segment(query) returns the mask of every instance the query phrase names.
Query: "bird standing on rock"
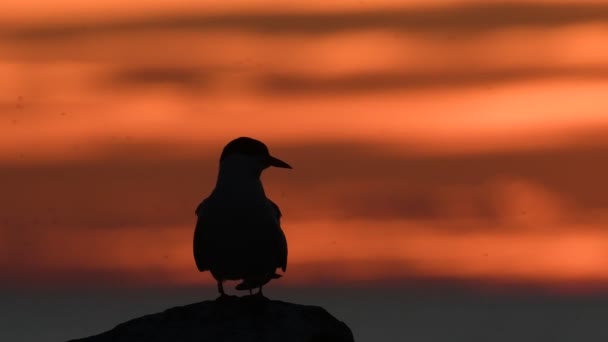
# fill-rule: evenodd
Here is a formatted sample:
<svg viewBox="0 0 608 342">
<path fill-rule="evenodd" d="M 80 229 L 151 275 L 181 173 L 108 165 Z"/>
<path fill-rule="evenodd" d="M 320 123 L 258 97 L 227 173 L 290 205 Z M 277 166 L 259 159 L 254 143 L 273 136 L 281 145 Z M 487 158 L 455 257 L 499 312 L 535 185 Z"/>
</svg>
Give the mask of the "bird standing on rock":
<svg viewBox="0 0 608 342">
<path fill-rule="evenodd" d="M 248 137 L 240 137 L 228 143 L 224 148 L 220 158 L 219 174 L 215 188 L 210 195 L 200 203 L 196 211 L 198 217 L 194 234 L 193 249 L 196 264 L 200 272 L 209 271 L 217 282 L 219 292 L 224 297 L 223 280 L 243 280 L 237 285 L 236 290 L 250 290 L 259 288 L 258 294 L 262 294 L 262 287 L 271 280 L 281 277 L 275 271 L 280 267 L 285 273 L 287 265 L 287 242 L 280 225 L 281 212 L 276 204 L 266 197 L 260 178 L 262 171 L 271 166 L 291 169 L 290 165 L 270 155 L 268 149 L 264 143 Z"/>
</svg>

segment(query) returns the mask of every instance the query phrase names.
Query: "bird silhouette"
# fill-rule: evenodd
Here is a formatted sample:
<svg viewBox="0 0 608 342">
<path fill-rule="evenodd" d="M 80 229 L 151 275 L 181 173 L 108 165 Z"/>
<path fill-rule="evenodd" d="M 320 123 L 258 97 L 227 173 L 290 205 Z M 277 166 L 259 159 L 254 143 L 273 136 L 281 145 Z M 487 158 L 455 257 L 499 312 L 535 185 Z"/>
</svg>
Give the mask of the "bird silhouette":
<svg viewBox="0 0 608 342">
<path fill-rule="evenodd" d="M 196 210 L 197 219 L 193 242 L 193 252 L 198 271 L 209 271 L 217 282 L 219 293 L 224 296 L 223 282 L 227 280 L 243 280 L 236 286 L 236 290 L 246 290 L 259 289 L 258 293 L 262 295 L 262 287 L 271 280 L 281 277 L 275 272 L 279 267 L 285 273 L 287 266 L 287 241 L 280 225 L 281 212 L 278 206 L 266 197 L 260 178 L 262 171 L 271 166 L 291 169 L 290 165 L 272 156 L 264 143 L 248 137 L 240 137 L 228 143 L 222 151 L 217 182 L 211 194 L 200 203 Z"/>
</svg>

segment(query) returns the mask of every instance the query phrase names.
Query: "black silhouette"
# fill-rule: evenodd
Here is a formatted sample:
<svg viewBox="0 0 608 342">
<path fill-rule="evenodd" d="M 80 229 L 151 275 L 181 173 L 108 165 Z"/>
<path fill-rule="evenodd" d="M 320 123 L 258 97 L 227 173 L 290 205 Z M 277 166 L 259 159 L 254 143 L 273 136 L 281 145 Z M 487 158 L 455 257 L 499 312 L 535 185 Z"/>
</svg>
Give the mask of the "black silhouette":
<svg viewBox="0 0 608 342">
<path fill-rule="evenodd" d="M 161 312 L 150 314 L 121 323 L 112 329 L 96 335 L 67 342 L 172 342 L 229 341 L 234 342 L 257 341 L 312 341 L 353 342 L 354 338 L 351 329 L 343 322 L 334 317 L 322 307 L 311 305 L 302 305 L 273 300 L 260 296 L 222 296 L 216 300 L 211 300 L 170 308 Z"/>
<path fill-rule="evenodd" d="M 235 289 L 246 290 L 259 289 L 258 293 L 262 296 L 262 287 L 271 280 L 280 278 L 275 269 L 280 268 L 285 272 L 287 265 L 287 242 L 280 225 L 281 212 L 276 204 L 266 197 L 260 178 L 262 171 L 271 166 L 291 169 L 290 165 L 270 155 L 267 147 L 261 142 L 252 138 L 240 137 L 227 144 L 223 150 L 220 160 L 219 174 L 215 188 L 209 197 L 203 200 L 196 210 L 198 218 L 195 230 L 193 245 L 194 259 L 200 272 L 209 271 L 216 280 L 220 294 L 224 296 L 223 280 L 243 280 Z"/>
</svg>

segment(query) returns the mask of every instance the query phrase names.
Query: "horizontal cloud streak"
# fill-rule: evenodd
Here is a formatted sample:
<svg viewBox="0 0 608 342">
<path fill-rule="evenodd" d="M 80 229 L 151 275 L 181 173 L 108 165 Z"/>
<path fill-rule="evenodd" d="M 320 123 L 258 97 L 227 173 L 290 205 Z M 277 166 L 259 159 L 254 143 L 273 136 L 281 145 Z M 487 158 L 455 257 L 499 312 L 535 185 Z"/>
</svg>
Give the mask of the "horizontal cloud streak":
<svg viewBox="0 0 608 342">
<path fill-rule="evenodd" d="M 343 94 L 362 93 L 373 91 L 383 92 L 391 90 L 431 88 L 436 87 L 442 88 L 472 86 L 491 86 L 497 84 L 509 82 L 528 81 L 543 79 L 571 79 L 604 80 L 608 79 L 608 67 L 591 67 L 524 68 L 480 70 L 471 70 L 436 72 L 391 72 L 348 75 L 340 77 L 329 77 L 318 75 L 291 74 L 262 76 L 258 83 L 260 89 L 273 95 L 292 95 L 307 94 L 318 95 L 339 93 Z"/>
<path fill-rule="evenodd" d="M 395 71 L 388 72 L 362 73 L 332 77 L 323 75 L 292 73 L 277 74 L 270 72 L 251 72 L 251 80 L 244 79 L 243 83 L 248 84 L 257 92 L 278 96 L 354 94 L 360 93 L 383 92 L 394 90 L 462 87 L 473 86 L 489 87 L 509 82 L 521 82 L 552 79 L 608 80 L 608 66 L 584 66 L 580 67 L 540 67 L 478 70 L 468 69 L 438 72 Z M 101 79 L 100 84 L 110 87 L 123 87 L 129 89 L 140 89 L 148 85 L 171 84 L 195 91 L 203 92 L 222 85 L 226 70 L 209 70 L 169 67 L 157 67 L 155 68 L 135 68 L 112 72 Z"/>
<path fill-rule="evenodd" d="M 213 76 L 218 72 L 213 70 L 204 71 L 199 68 L 175 67 L 166 66 L 168 67 L 152 67 L 144 68 L 144 67 L 125 69 L 117 72 L 109 72 L 107 76 L 103 77 L 101 83 L 113 89 L 116 87 L 139 87 L 148 85 L 165 84 L 172 84 L 181 86 L 191 89 L 202 90 L 209 87 Z"/>
<path fill-rule="evenodd" d="M 446 280 L 465 280 L 481 283 L 485 282 L 545 284 L 557 286 L 573 282 L 591 282 L 606 283 L 608 275 L 605 265 L 607 261 L 608 232 L 596 229 L 591 225 L 566 226 L 550 235 L 545 232 L 523 232 L 516 234 L 510 229 L 454 233 L 427 229 L 427 225 L 401 221 L 379 222 L 373 220 L 332 221 L 293 223 L 284 228 L 290 244 L 290 268 L 281 284 L 323 284 L 332 283 L 347 284 L 362 281 L 400 281 L 406 279 L 442 278 Z M 32 282 L 36 284 L 87 284 L 94 279 L 106 284 L 123 285 L 175 285 L 211 283 L 210 275 L 197 273 L 191 254 L 192 229 L 187 226 L 174 226 L 151 230 L 146 227 L 126 227 L 120 230 L 78 231 L 62 228 L 36 233 L 37 238 L 21 245 L 14 239 L 0 241 L 0 250 L 5 255 L 0 261 L 0 272 L 9 275 L 9 285 Z"/>
<path fill-rule="evenodd" d="M 479 3 L 425 8 L 397 9 L 344 13 L 274 13 L 213 15 L 187 14 L 140 19 L 131 19 L 123 21 L 92 24 L 52 25 L 21 29 L 0 31 L 0 36 L 23 40 L 38 39 L 58 39 L 135 30 L 238 30 L 276 35 L 299 34 L 326 34 L 352 30 L 381 29 L 432 34 L 449 32 L 472 34 L 523 26 L 534 27 L 554 27 L 583 23 L 604 22 L 608 21 L 608 6 L 599 4 L 583 4 Z"/>
<path fill-rule="evenodd" d="M 498 221 L 520 216 L 536 222 L 547 220 L 570 221 L 582 220 L 586 214 L 608 209 L 608 200 L 598 186 L 608 172 L 607 145 L 567 147 L 557 149 L 453 155 L 412 155 L 405 152 L 352 145 L 314 144 L 288 147 L 275 146 L 273 150 L 296 167 L 290 172 L 272 171 L 264 177 L 268 193 L 283 207 L 287 220 L 334 219 L 361 219 L 390 220 L 394 219 L 437 220 L 464 218 Z M 4 228 L 15 229 L 26 226 L 46 229 L 59 226 L 85 228 L 117 228 L 125 226 L 162 226 L 193 223 L 195 206 L 213 188 L 217 170 L 216 157 L 201 156 L 201 160 L 163 156 L 161 151 L 142 147 L 141 151 L 126 150 L 100 159 L 56 164 L 13 165 L 5 163 L 2 167 L 0 185 L 3 190 L 0 205 L 3 209 L 0 219 Z"/>
</svg>

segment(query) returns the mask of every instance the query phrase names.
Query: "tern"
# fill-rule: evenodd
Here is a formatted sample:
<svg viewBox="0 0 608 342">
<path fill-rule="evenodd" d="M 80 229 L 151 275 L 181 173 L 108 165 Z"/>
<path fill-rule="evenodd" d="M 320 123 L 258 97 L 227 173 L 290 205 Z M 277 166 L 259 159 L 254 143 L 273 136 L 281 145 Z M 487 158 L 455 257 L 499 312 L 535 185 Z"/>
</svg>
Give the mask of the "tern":
<svg viewBox="0 0 608 342">
<path fill-rule="evenodd" d="M 258 288 L 258 294 L 262 295 L 262 287 L 271 280 L 281 277 L 276 272 L 278 267 L 285 273 L 287 266 L 287 241 L 280 224 L 281 212 L 279 208 L 274 202 L 267 198 L 260 178 L 263 170 L 271 166 L 291 169 L 290 165 L 283 161 L 270 155 L 267 146 L 260 141 L 247 137 L 240 137 L 228 143 L 224 148 L 220 157 L 218 178 L 214 189 L 209 196 L 202 201 L 196 209 L 197 221 L 194 233 L 193 246 L 194 258 L 199 272 L 209 271 L 217 283 L 218 290 L 221 296 L 225 296 L 223 282 L 227 280 L 243 280 L 237 285 L 236 290 L 249 290 L 251 295 L 253 289 Z"/>
</svg>

